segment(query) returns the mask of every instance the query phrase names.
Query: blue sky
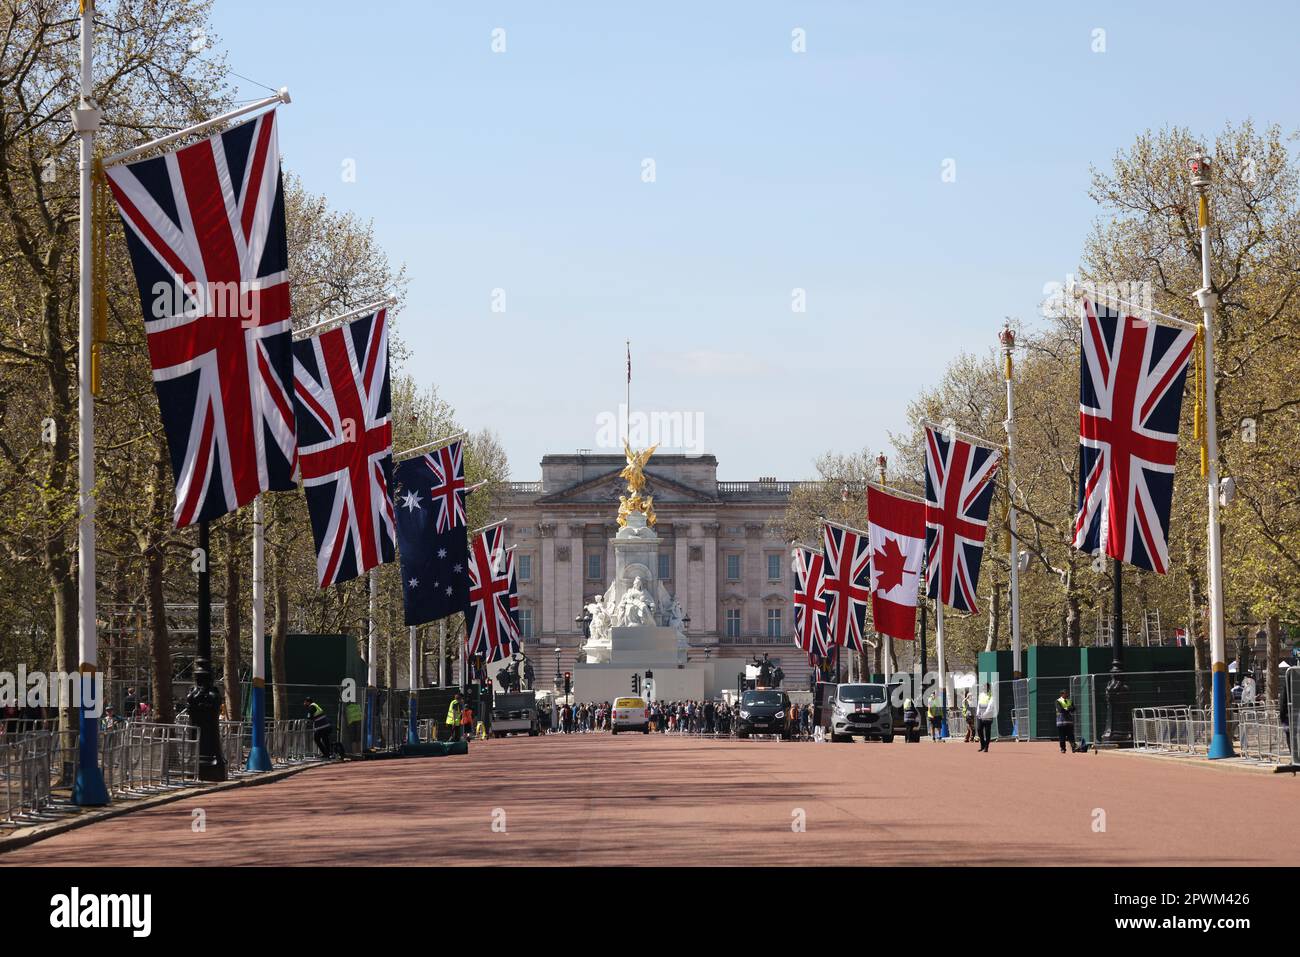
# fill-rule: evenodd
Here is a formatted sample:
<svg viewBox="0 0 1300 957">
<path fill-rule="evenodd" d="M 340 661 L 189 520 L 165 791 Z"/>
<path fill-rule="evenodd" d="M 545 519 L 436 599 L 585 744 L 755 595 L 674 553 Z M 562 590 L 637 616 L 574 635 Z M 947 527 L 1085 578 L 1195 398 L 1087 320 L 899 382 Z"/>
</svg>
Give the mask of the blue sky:
<svg viewBox="0 0 1300 957">
<path fill-rule="evenodd" d="M 398 321 L 415 354 L 410 372 L 436 385 L 468 428 L 494 428 L 506 446 L 515 479 L 535 479 L 541 454 L 596 447 L 598 418 L 623 400 L 625 338 L 633 340 L 633 407 L 701 415 L 704 451 L 718 455 L 720 478 L 807 478 L 820 452 L 887 446 L 887 432 L 903 428 L 906 403 L 958 353 L 992 345 L 1005 314 L 1034 319 L 1044 285 L 1072 273 L 1097 209 L 1086 196 L 1091 172 L 1145 129 L 1184 124 L 1210 137 L 1231 120 L 1296 127 L 1295 10 L 1236 16 L 1208 3 L 1134 4 L 775 2 L 658 3 L 216 0 L 213 23 L 233 71 L 293 93 L 280 130 L 283 161 L 334 206 L 373 220 L 379 241 L 410 273 L 410 302 Z M 791 311 L 795 288 L 806 290 L 806 313 Z M 791 51 L 794 29 L 805 31 L 806 53 Z M 505 290 L 505 313 L 491 311 L 495 289 Z M 1196 79 L 1197 60 L 1210 63 L 1212 80 Z M 505 53 L 491 50 L 496 29 L 505 30 Z M 655 161 L 655 182 L 642 182 L 646 158 Z M 342 181 L 346 160 L 355 160 L 356 182 Z M 944 160 L 955 161 L 955 182 L 943 182 Z M 1093 52 L 1095 29 L 1104 29 L 1105 53 Z M 241 98 L 264 91 L 236 80 Z"/>
</svg>

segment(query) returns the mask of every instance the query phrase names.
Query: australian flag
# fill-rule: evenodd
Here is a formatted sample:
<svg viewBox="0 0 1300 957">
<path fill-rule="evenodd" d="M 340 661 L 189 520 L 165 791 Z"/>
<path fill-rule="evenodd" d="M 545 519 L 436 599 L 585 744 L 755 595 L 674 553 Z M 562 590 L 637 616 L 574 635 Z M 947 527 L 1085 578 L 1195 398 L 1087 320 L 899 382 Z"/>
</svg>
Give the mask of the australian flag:
<svg viewBox="0 0 1300 957">
<path fill-rule="evenodd" d="M 463 501 L 448 510 L 444 492 L 449 485 L 453 495 L 460 499 L 466 494 L 459 454 L 443 456 L 436 452 L 400 462 L 394 470 L 394 497 L 397 537 L 403 581 L 405 625 L 419 625 L 466 611 L 469 599 L 468 544 Z M 439 515 L 449 514 L 450 518 L 444 530 L 439 531 Z"/>
</svg>

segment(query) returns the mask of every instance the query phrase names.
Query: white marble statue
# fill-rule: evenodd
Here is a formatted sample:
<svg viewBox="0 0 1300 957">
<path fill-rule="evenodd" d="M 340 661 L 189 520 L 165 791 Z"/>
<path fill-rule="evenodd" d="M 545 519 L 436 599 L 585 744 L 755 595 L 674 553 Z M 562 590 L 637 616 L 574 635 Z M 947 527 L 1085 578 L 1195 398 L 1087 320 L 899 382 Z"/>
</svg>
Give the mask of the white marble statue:
<svg viewBox="0 0 1300 957">
<path fill-rule="evenodd" d="M 655 624 L 654 615 L 655 603 L 643 586 L 641 577 L 637 576 L 632 584 L 624 594 L 619 604 L 614 623 L 617 626 L 632 626 L 648 624 Z"/>
<path fill-rule="evenodd" d="M 671 603 L 669 614 L 669 626 L 680 633 L 684 633 L 685 629 L 685 612 L 680 602 L 675 597 Z"/>
</svg>

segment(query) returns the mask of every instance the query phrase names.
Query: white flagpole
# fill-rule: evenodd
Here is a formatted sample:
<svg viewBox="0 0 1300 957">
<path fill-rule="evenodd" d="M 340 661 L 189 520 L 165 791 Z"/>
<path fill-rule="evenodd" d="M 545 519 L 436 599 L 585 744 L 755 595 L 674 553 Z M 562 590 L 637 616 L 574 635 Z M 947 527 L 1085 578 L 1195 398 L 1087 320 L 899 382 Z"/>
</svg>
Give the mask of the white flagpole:
<svg viewBox="0 0 1300 957">
<path fill-rule="evenodd" d="M 417 726 L 417 672 L 418 668 L 417 649 L 417 626 L 409 626 L 409 683 L 408 734 L 408 743 L 414 745 L 419 743 L 419 738 Z"/>
<path fill-rule="evenodd" d="M 1234 750 L 1227 732 L 1226 708 L 1227 692 L 1226 646 L 1224 624 L 1221 539 L 1219 517 L 1219 487 L 1215 385 L 1216 379 L 1214 325 L 1214 310 L 1218 297 L 1212 290 L 1208 194 L 1210 179 L 1210 163 L 1207 157 L 1195 157 L 1191 162 L 1193 184 L 1198 193 L 1198 224 L 1200 229 L 1202 286 L 1195 294 L 1203 313 L 1203 339 L 1205 382 L 1205 403 L 1206 469 L 1208 504 L 1208 556 L 1210 638 L 1212 666 L 1212 735 L 1207 758 L 1218 759 L 1234 756 Z"/>
<path fill-rule="evenodd" d="M 442 618 L 439 622 L 439 658 L 438 679 L 440 688 L 445 688 L 446 682 L 446 620 Z"/>
<path fill-rule="evenodd" d="M 191 136 L 223 124 L 240 117 L 279 104 L 289 104 L 291 100 L 287 87 L 282 87 L 277 93 L 269 97 L 247 104 L 195 125 L 150 141 L 109 157 L 102 162 L 105 168 L 117 165 L 166 146 L 181 139 Z M 85 6 L 93 8 L 93 0 L 85 0 Z"/>
<path fill-rule="evenodd" d="M 1008 322 L 999 337 L 1004 349 L 1005 361 L 1006 399 L 1007 415 L 1005 425 L 1007 436 L 1006 466 L 1009 505 L 1008 512 L 1008 523 L 1010 574 L 1010 622 L 1012 653 L 1013 679 L 1019 679 L 1023 675 L 1020 622 L 1019 565 L 1019 544 L 1017 534 L 1017 515 L 1015 507 L 1014 461 L 1015 428 L 1013 396 L 1013 366 L 1012 353 L 1015 343 L 1015 336 Z"/>
<path fill-rule="evenodd" d="M 265 670 L 266 648 L 265 619 L 265 553 L 264 530 L 264 497 L 260 494 L 254 499 L 253 514 L 252 598 L 252 675 L 251 704 L 252 727 L 251 744 L 246 768 L 251 771 L 270 771 L 271 763 L 265 745 Z"/>
<path fill-rule="evenodd" d="M 378 638 L 377 621 L 378 588 L 377 569 L 372 568 L 369 573 L 368 638 L 367 669 L 367 717 L 366 746 L 372 749 L 375 745 L 375 734 L 377 699 Z"/>
<path fill-rule="evenodd" d="M 98 761 L 98 718 L 89 714 L 87 691 L 93 689 L 97 670 L 95 518 L 94 399 L 91 391 L 94 329 L 93 314 L 93 238 L 92 227 L 94 142 L 102 113 L 93 105 L 93 78 L 94 0 L 82 0 L 80 15 L 80 85 L 78 107 L 72 111 L 72 125 L 79 138 L 79 415 L 78 438 L 79 476 L 78 565 L 78 648 L 80 685 L 79 752 L 73 799 L 79 806 L 103 806 L 110 802 Z"/>
</svg>

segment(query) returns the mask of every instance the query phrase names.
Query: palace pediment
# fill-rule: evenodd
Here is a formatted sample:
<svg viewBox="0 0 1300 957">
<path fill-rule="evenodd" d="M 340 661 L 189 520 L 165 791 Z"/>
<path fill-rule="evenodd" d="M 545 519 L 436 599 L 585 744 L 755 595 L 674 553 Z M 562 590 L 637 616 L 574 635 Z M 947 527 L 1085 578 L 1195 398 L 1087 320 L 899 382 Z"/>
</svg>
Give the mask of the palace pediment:
<svg viewBox="0 0 1300 957">
<path fill-rule="evenodd" d="M 541 505 L 578 504 L 617 504 L 620 495 L 626 493 L 626 484 L 619 474 L 620 469 L 611 471 L 537 498 L 535 503 Z M 646 494 L 654 496 L 656 505 L 680 503 L 716 504 L 719 499 L 647 469 L 645 473 L 647 481 Z"/>
</svg>

